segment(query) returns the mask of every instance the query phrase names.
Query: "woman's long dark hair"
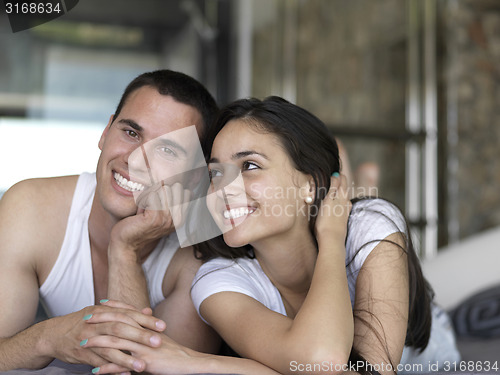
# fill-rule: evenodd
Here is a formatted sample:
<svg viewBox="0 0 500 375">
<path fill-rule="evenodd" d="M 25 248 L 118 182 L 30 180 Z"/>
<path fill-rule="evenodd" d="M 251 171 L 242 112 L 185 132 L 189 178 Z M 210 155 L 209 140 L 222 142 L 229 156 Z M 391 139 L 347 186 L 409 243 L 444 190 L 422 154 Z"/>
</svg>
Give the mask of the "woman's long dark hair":
<svg viewBox="0 0 500 375">
<path fill-rule="evenodd" d="M 311 206 L 319 208 L 330 186 L 330 177 L 333 172 L 339 172 L 341 168 L 338 148 L 337 144 L 322 121 L 304 109 L 274 95 L 263 100 L 253 99 L 246 99 L 235 101 L 222 109 L 215 123 L 209 127 L 203 146 L 205 155 L 210 156 L 213 142 L 220 131 L 230 120 L 242 120 L 259 131 L 277 136 L 296 169 L 314 178 L 315 188 L 314 201 Z M 423 276 L 419 262 L 409 235 L 405 235 L 405 248 L 400 249 L 407 254 L 409 277 L 409 313 L 407 333 L 405 344 L 424 351 L 430 336 L 432 290 Z M 232 259 L 242 257 L 253 257 L 252 247 L 248 245 L 236 249 L 225 245 L 222 235 L 194 246 L 199 258 L 206 260 L 219 256 Z M 361 357 L 353 347 L 350 360 L 357 362 Z M 310 217 L 310 228 L 313 238 L 316 215 Z M 366 319 L 358 316 L 361 321 L 369 325 Z M 383 340 L 374 328 L 374 332 L 382 342 Z M 319 209 L 310 211 L 317 214 Z M 408 224 L 405 232 L 409 233 Z M 354 311 L 355 318 L 358 313 Z"/>
</svg>

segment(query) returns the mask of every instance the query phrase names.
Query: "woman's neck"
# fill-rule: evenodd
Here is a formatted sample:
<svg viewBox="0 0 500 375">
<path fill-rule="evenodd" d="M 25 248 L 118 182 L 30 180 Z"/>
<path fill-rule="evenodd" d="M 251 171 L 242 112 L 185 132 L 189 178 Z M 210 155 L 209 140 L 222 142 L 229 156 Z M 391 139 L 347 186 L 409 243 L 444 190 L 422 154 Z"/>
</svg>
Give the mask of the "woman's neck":
<svg viewBox="0 0 500 375">
<path fill-rule="evenodd" d="M 288 238 L 285 240 L 269 240 L 264 243 L 253 244 L 255 255 L 265 273 L 281 294 L 288 316 L 294 317 L 304 300 L 309 290 L 313 275 L 317 256 L 317 249 L 314 241 L 311 235 L 297 236 L 299 238 Z"/>
</svg>

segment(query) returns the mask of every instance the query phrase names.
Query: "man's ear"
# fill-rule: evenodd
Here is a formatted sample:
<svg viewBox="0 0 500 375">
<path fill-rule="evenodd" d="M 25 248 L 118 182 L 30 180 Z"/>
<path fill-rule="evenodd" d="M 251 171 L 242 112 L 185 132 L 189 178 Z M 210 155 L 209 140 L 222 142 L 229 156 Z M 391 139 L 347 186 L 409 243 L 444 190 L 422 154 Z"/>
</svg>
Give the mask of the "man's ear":
<svg viewBox="0 0 500 375">
<path fill-rule="evenodd" d="M 109 121 L 102 134 L 101 135 L 98 145 L 99 149 L 102 151 L 103 146 L 105 141 L 106 136 L 112 123 L 114 119 L 114 115 L 111 115 Z"/>
</svg>

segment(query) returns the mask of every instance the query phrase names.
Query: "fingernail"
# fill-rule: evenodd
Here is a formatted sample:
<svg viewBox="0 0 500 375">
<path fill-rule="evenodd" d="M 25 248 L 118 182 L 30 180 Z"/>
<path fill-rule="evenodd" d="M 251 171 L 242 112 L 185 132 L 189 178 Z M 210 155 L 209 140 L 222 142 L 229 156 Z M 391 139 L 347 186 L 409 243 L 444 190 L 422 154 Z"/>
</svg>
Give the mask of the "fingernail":
<svg viewBox="0 0 500 375">
<path fill-rule="evenodd" d="M 157 336 L 152 336 L 149 341 L 150 341 L 150 342 L 153 346 L 157 346 L 161 344 L 161 339 Z"/>
<path fill-rule="evenodd" d="M 103 304 L 109 301 L 109 299 L 104 299 L 100 300 L 100 303 Z"/>
<path fill-rule="evenodd" d="M 100 368 L 101 367 L 96 367 L 92 369 L 92 373 L 94 374 L 97 374 L 99 372 Z"/>
<path fill-rule="evenodd" d="M 140 372 L 141 370 L 142 372 L 142 363 L 138 361 L 134 361 L 133 364 L 133 366 L 135 370 Z"/>
<path fill-rule="evenodd" d="M 341 175 L 337 172 L 334 172 L 332 175 L 332 177 L 338 177 Z"/>
<path fill-rule="evenodd" d="M 88 339 L 85 339 L 80 342 L 80 346 L 84 346 L 86 343 L 87 345 Z"/>
<path fill-rule="evenodd" d="M 89 320 L 92 316 L 92 314 L 87 314 L 89 315 L 85 315 L 83 318 L 83 320 Z"/>
<path fill-rule="evenodd" d="M 155 326 L 159 329 L 164 330 L 166 327 L 164 322 L 162 321 L 156 321 Z"/>
</svg>

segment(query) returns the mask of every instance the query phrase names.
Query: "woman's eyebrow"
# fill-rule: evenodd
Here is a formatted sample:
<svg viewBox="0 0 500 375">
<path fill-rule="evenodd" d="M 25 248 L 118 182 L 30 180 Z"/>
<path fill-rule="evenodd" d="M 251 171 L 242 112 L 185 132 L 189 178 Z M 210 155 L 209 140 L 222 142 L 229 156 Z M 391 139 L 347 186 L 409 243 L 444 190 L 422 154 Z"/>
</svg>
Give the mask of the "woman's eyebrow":
<svg viewBox="0 0 500 375">
<path fill-rule="evenodd" d="M 269 160 L 269 158 L 264 154 L 256 151 L 250 150 L 246 151 L 241 151 L 236 153 L 231 156 L 231 160 L 237 160 L 245 157 L 254 155 L 258 155 L 262 157 L 267 160 Z M 212 163 L 220 163 L 220 161 L 216 158 L 210 158 L 208 162 L 209 164 Z"/>
<path fill-rule="evenodd" d="M 240 159 L 248 156 L 257 155 L 262 157 L 267 160 L 269 160 L 269 158 L 264 154 L 253 150 L 249 150 L 247 151 L 241 151 L 236 153 L 231 156 L 231 159 L 234 160 Z"/>
</svg>

